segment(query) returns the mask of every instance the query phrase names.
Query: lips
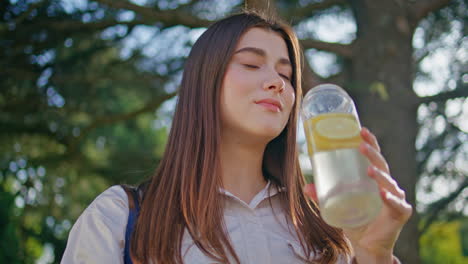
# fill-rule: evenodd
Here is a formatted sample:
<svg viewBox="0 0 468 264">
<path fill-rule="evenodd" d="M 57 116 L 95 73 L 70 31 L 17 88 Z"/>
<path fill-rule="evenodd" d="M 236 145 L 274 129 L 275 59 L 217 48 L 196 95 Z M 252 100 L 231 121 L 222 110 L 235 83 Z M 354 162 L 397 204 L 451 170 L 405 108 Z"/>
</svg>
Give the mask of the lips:
<svg viewBox="0 0 468 264">
<path fill-rule="evenodd" d="M 280 112 L 282 109 L 283 108 L 281 102 L 275 99 L 267 98 L 268 99 L 264 99 L 256 101 L 255 103 L 261 105 L 270 110 L 276 112 Z"/>
</svg>

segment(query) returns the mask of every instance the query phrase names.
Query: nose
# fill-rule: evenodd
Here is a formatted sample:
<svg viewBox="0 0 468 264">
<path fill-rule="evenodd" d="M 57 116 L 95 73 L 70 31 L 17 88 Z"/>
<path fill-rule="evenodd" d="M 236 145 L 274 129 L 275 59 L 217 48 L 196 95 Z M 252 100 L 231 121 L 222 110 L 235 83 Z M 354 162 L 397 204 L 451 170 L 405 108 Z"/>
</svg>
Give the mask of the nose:
<svg viewBox="0 0 468 264">
<path fill-rule="evenodd" d="M 284 91 L 286 84 L 284 80 L 275 72 L 275 74 L 272 74 L 267 81 L 266 80 L 263 86 L 264 90 L 274 90 L 280 93 L 281 93 Z"/>
</svg>

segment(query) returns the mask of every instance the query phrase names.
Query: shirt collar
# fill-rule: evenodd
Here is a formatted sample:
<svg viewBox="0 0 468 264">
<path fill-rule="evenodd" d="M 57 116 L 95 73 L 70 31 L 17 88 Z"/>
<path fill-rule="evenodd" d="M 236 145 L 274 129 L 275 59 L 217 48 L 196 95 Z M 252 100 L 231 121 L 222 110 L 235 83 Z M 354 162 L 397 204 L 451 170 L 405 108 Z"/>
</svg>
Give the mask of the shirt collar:
<svg viewBox="0 0 468 264">
<path fill-rule="evenodd" d="M 251 203 L 247 204 L 239 198 L 233 194 L 221 187 L 219 188 L 219 192 L 224 195 L 228 197 L 230 197 L 238 201 L 251 208 L 255 208 L 259 203 L 266 199 L 286 190 L 286 187 L 274 188 L 274 186 L 269 179 L 266 185 L 262 190 L 258 192 L 250 202 Z"/>
</svg>

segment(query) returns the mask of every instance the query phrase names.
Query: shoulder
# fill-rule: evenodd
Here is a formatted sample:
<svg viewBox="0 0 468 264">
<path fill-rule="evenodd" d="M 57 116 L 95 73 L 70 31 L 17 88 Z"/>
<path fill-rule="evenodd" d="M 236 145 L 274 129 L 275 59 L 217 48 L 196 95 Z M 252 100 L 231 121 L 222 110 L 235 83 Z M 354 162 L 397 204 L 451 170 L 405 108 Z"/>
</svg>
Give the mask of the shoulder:
<svg viewBox="0 0 468 264">
<path fill-rule="evenodd" d="M 92 222 L 101 222 L 105 223 L 108 227 L 113 226 L 121 228 L 126 226 L 127 221 L 129 212 L 128 205 L 128 197 L 124 189 L 120 185 L 116 185 L 109 188 L 97 196 L 82 213 L 76 221 L 75 226 L 84 224 Z"/>
<path fill-rule="evenodd" d="M 89 205 L 83 213 L 96 213 L 106 217 L 115 218 L 112 216 L 116 216 L 120 214 L 124 214 L 128 215 L 128 197 L 124 189 L 120 185 L 116 185 L 109 188 L 96 197 L 94 201 Z"/>
<path fill-rule="evenodd" d="M 128 218 L 129 211 L 127 194 L 121 186 L 112 186 L 96 197 L 94 201 L 84 210 L 71 229 L 68 239 L 66 248 L 61 263 L 122 263 L 125 237 L 125 230 Z"/>
<path fill-rule="evenodd" d="M 119 232 L 123 232 L 126 226 L 128 219 L 129 212 L 127 192 L 118 184 L 107 189 L 96 197 L 82 213 L 75 224 L 81 223 L 82 224 L 99 222 L 104 224 L 108 227 L 113 229 L 113 232 L 119 230 Z"/>
</svg>

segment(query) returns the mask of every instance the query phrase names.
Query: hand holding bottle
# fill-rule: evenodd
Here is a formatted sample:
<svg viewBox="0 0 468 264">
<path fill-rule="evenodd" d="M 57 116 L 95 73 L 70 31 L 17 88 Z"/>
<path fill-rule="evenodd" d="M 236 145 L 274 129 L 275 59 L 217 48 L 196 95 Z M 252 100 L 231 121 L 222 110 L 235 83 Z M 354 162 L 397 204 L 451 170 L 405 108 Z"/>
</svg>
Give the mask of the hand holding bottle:
<svg viewBox="0 0 468 264">
<path fill-rule="evenodd" d="M 359 129 L 359 135 L 362 140 L 358 146 L 359 153 L 366 158 L 369 164 L 365 172 L 365 177 L 375 183 L 382 203 L 382 207 L 375 216 L 363 224 L 352 226 L 342 226 L 346 235 L 350 241 L 358 263 L 392 263 L 393 249 L 400 232 L 402 228 L 412 214 L 412 207 L 405 199 L 405 193 L 391 176 L 388 164 L 380 152 L 380 148 L 376 137 L 366 128 Z M 304 188 L 305 193 L 314 200 L 320 203 L 320 198 L 315 184 L 307 184 Z"/>
</svg>

